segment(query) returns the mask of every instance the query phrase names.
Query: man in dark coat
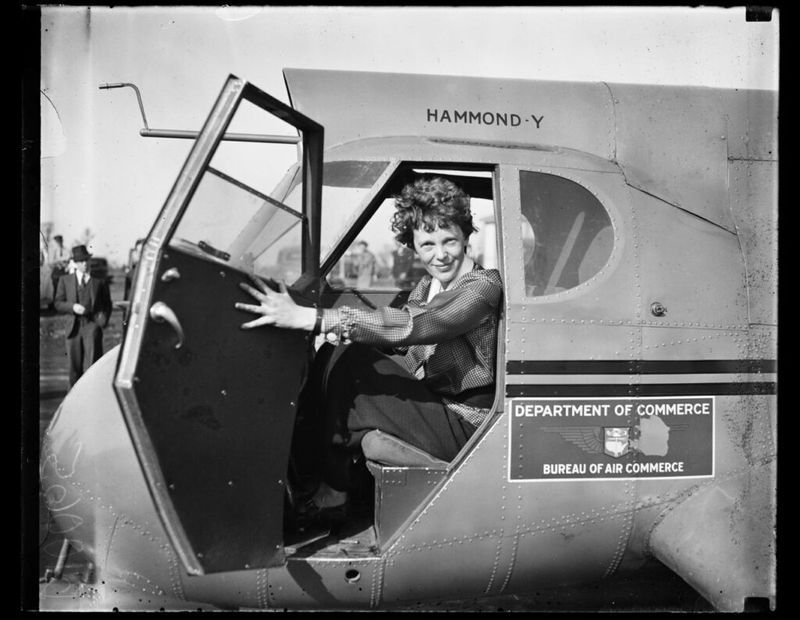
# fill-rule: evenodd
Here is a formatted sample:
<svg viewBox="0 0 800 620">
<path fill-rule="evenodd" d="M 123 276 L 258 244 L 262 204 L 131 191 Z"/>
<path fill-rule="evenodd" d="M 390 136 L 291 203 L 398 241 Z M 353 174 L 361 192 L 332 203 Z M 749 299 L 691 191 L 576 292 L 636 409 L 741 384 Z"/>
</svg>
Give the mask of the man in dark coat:
<svg viewBox="0 0 800 620">
<path fill-rule="evenodd" d="M 91 256 L 84 245 L 79 245 L 72 248 L 71 260 L 75 268 L 74 272 L 60 277 L 58 283 L 54 300 L 55 307 L 58 312 L 72 315 L 72 322 L 67 324 L 66 347 L 69 366 L 69 384 L 71 388 L 87 368 L 101 357 L 103 352 L 103 330 L 108 324 L 112 310 L 112 306 L 109 288 L 107 282 L 100 278 L 92 278 L 89 273 L 88 264 Z"/>
</svg>

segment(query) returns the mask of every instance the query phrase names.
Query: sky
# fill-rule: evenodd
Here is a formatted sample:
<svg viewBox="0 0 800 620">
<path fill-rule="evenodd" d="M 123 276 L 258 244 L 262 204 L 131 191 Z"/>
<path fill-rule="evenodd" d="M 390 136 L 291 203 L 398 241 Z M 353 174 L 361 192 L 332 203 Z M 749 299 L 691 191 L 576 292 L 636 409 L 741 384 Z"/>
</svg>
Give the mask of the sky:
<svg viewBox="0 0 800 620">
<path fill-rule="evenodd" d="M 456 7 L 73 7 L 45 6 L 41 8 L 41 147 L 40 218 L 45 236 L 61 233 L 68 246 L 88 239 L 90 251 L 120 265 L 137 238 L 146 236 L 190 148 L 191 141 L 140 137 L 143 120 L 132 89 L 100 90 L 100 83 L 131 82 L 139 87 L 150 128 L 199 130 L 227 75 L 234 73 L 288 104 L 282 72 L 284 67 L 423 73 L 574 81 L 667 84 L 778 90 L 779 16 L 776 10 L 770 22 L 746 22 L 744 8 L 620 7 L 512 7 L 490 8 Z"/>
</svg>

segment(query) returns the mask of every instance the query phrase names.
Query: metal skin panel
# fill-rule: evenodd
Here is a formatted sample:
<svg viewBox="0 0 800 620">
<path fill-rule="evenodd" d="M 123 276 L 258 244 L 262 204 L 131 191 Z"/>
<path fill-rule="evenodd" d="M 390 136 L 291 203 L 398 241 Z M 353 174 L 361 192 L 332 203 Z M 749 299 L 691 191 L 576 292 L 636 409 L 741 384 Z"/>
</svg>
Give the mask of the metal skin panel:
<svg viewBox="0 0 800 620">
<path fill-rule="evenodd" d="M 380 559 L 369 560 L 341 558 L 337 559 L 295 558 L 290 557 L 283 567 L 268 569 L 267 580 L 261 588 L 265 592 L 267 605 L 261 606 L 276 609 L 312 609 L 316 610 L 347 609 L 363 609 L 376 607 L 379 601 L 383 570 L 383 565 Z"/>
<path fill-rule="evenodd" d="M 390 604 L 401 601 L 410 596 L 414 601 L 459 596 L 466 588 L 478 593 L 488 588 L 497 569 L 498 548 L 503 546 L 509 511 L 513 511 L 514 499 L 505 480 L 505 433 L 502 421 L 498 419 L 476 447 L 457 467 L 415 518 L 402 530 L 385 552 L 386 560 L 382 601 Z M 452 570 L 455 565 L 463 566 L 458 579 L 453 579 Z M 420 579 L 419 566 L 425 566 L 424 579 Z M 475 498 L 480 498 L 480 509 L 476 509 Z"/>
<path fill-rule="evenodd" d="M 777 325 L 778 232 L 777 211 L 778 195 L 777 162 L 731 161 L 729 165 L 730 193 L 730 206 L 737 229 L 744 259 L 749 297 L 749 322 L 755 324 Z"/>
<path fill-rule="evenodd" d="M 624 511 L 620 514 L 598 516 L 589 520 L 575 520 L 561 524 L 529 528 L 519 533 L 515 554 L 517 561 L 510 575 L 505 589 L 509 592 L 529 592 L 533 583 L 537 587 L 545 587 L 594 582 L 612 573 L 626 544 L 633 515 Z M 558 555 L 549 562 L 542 562 L 540 558 L 550 556 L 555 548 Z M 598 569 L 605 567 L 604 571 L 599 573 Z M 581 489 L 575 489 L 575 493 L 580 493 Z"/>
<path fill-rule="evenodd" d="M 720 481 L 715 485 L 695 492 L 667 514 L 654 530 L 650 540 L 650 551 L 665 564 L 683 576 L 687 583 L 704 596 L 718 611 L 739 612 L 744 611 L 746 599 L 750 597 L 767 598 L 773 611 L 775 607 L 776 576 L 775 571 L 775 497 L 772 491 L 775 478 L 775 465 L 771 463 L 741 473 L 736 478 Z"/>
<path fill-rule="evenodd" d="M 701 216 L 733 232 L 733 224 L 726 202 L 728 141 L 740 139 L 735 135 L 729 136 L 724 107 L 729 100 L 724 90 L 699 87 L 685 87 L 609 85 L 614 97 L 617 128 L 616 156 L 630 184 Z"/>
<path fill-rule="evenodd" d="M 776 424 L 777 400 L 774 395 L 747 395 L 739 397 L 718 397 L 719 409 L 718 418 L 720 422 L 717 435 L 717 448 L 720 473 L 723 475 L 730 471 L 754 468 L 760 463 L 775 459 L 777 452 L 777 428 Z M 775 482 L 773 479 L 773 491 Z"/>
<path fill-rule="evenodd" d="M 751 325 L 747 334 L 748 338 L 748 349 L 749 357 L 756 358 L 762 358 L 777 359 L 777 327 L 772 327 L 757 325 Z"/>
<path fill-rule="evenodd" d="M 369 467 L 375 477 L 375 526 L 379 548 L 383 548 L 385 544 L 397 531 L 404 521 L 445 475 L 445 471 L 413 467 L 378 467 Z"/>
<path fill-rule="evenodd" d="M 55 579 L 39 585 L 39 612 L 61 611 L 72 612 L 108 612 L 131 611 L 137 612 L 152 611 L 212 611 L 219 609 L 213 605 L 163 596 L 154 593 L 153 587 L 148 583 L 142 588 L 142 582 L 130 583 L 121 581 L 107 582 L 98 587 L 69 581 Z"/>
<path fill-rule="evenodd" d="M 267 608 L 267 568 L 247 571 L 234 571 L 196 576 L 183 576 L 183 589 L 186 599 L 190 601 L 207 602 L 214 605 L 216 609 L 261 608 Z"/>
<path fill-rule="evenodd" d="M 533 318 L 526 317 L 509 325 L 506 341 L 507 359 L 512 360 L 539 359 L 575 360 L 592 359 L 635 359 L 640 339 L 640 328 L 627 322 L 620 326 L 618 321 L 608 321 L 600 319 L 575 319 L 552 316 L 555 312 Z M 512 378 L 508 383 L 516 383 L 518 379 Z"/>
<path fill-rule="evenodd" d="M 437 600 L 455 600 L 480 596 L 486 592 L 496 575 L 499 550 L 505 541 L 496 532 L 484 537 L 477 533 L 467 540 L 444 535 L 443 539 L 429 542 L 426 546 L 398 555 L 391 555 L 386 561 L 383 596 L 381 601 L 384 605 L 421 603 Z M 473 507 L 466 509 L 477 510 Z"/>
<path fill-rule="evenodd" d="M 756 488 L 746 476 L 752 473 L 759 477 L 759 493 L 766 492 L 766 497 L 742 497 L 741 509 L 771 522 L 774 514 L 776 479 L 774 470 L 777 448 L 777 400 L 774 396 L 756 395 L 738 396 L 717 396 L 716 403 L 715 445 L 717 469 L 715 478 L 703 481 L 693 481 L 688 487 L 685 480 L 651 480 L 643 479 L 638 481 L 637 526 L 632 534 L 625 562 L 640 560 L 649 552 L 649 540 L 655 526 L 691 493 L 706 492 L 710 488 L 721 484 L 726 488 L 733 483 L 737 483 L 736 493 Z M 763 551 L 769 549 L 773 533 L 757 535 L 755 530 L 740 537 L 739 542 L 751 545 L 756 544 Z M 760 565 L 765 572 L 774 568 L 774 555 Z M 724 547 L 720 547 L 715 554 L 724 557 Z"/>
<path fill-rule="evenodd" d="M 635 191 L 632 197 L 637 213 L 640 265 L 640 273 L 648 276 L 641 279 L 642 302 L 645 309 L 644 319 L 661 326 L 689 324 L 693 326 L 723 329 L 741 329 L 747 325 L 747 292 L 744 276 L 744 262 L 736 235 L 644 194 Z M 658 301 L 667 309 L 663 317 L 655 317 L 650 305 Z"/>
<path fill-rule="evenodd" d="M 663 326 L 657 326 L 655 318 L 642 332 L 642 359 L 657 359 L 661 360 L 678 359 L 690 360 L 707 359 L 744 359 L 748 357 L 748 338 L 746 329 L 714 324 L 695 326 L 690 322 Z"/>
<path fill-rule="evenodd" d="M 566 485 L 555 485 L 548 483 L 508 483 L 507 445 L 508 425 L 506 415 L 501 415 L 473 451 L 460 463 L 437 493 L 388 549 L 383 601 L 398 601 L 409 595 L 420 600 L 457 596 L 469 589 L 490 594 L 514 592 L 508 586 L 516 571 L 525 576 L 535 565 L 536 571 L 561 570 L 563 552 L 572 540 L 558 535 L 547 538 L 548 544 L 539 552 L 525 559 L 518 551 L 521 534 L 554 533 L 575 527 L 583 527 L 584 532 L 577 546 L 586 547 L 580 571 L 587 576 L 602 577 L 615 561 L 621 537 L 625 540 L 629 519 L 619 517 L 625 510 L 630 492 L 625 483 L 577 483 Z M 463 565 L 465 552 L 469 558 L 469 566 L 453 580 L 452 569 L 455 564 Z M 532 580 L 522 579 L 515 582 L 523 590 L 530 590 Z M 426 566 L 425 580 L 418 579 L 419 566 Z"/>
<path fill-rule="evenodd" d="M 684 489 L 690 488 L 701 489 L 715 486 L 738 477 L 744 472 L 761 468 L 776 458 L 776 440 L 774 424 L 775 396 L 747 395 L 743 396 L 717 396 L 715 400 L 715 434 L 714 438 L 715 478 L 688 480 L 660 480 L 638 479 L 638 497 L 641 508 L 656 505 L 663 505 L 666 500 L 679 498 Z"/>
<path fill-rule="evenodd" d="M 505 426 L 498 417 L 470 453 L 459 462 L 420 513 L 399 534 L 394 541 L 390 541 L 387 551 L 390 556 L 401 554 L 422 545 L 430 543 L 434 533 L 439 533 L 439 542 L 451 538 L 477 537 L 504 527 L 505 513 L 513 502 L 506 483 L 506 463 Z M 476 511 L 472 508 L 476 497 L 481 499 L 482 510 Z"/>
<path fill-rule="evenodd" d="M 766 160 L 778 162 L 778 95 L 777 91 L 757 90 L 737 90 L 729 94 L 730 104 L 725 106 L 728 126 L 728 135 L 735 138 L 728 141 L 728 158 L 733 159 Z"/>
<path fill-rule="evenodd" d="M 775 580 L 776 436 L 776 398 L 772 396 L 746 395 L 742 396 L 720 396 L 716 397 L 715 454 L 716 471 L 714 478 L 687 487 L 679 494 L 680 488 L 663 489 L 654 481 L 640 481 L 640 501 L 643 506 L 657 506 L 661 508 L 648 531 L 633 541 L 638 545 L 643 538 L 646 553 L 651 554 L 675 570 L 719 610 L 741 611 L 746 597 L 774 597 Z"/>
<path fill-rule="evenodd" d="M 85 595 L 71 601 L 73 607 L 102 610 L 174 608 L 184 597 L 178 558 L 171 546 L 153 505 L 112 388 L 112 379 L 120 349 L 117 345 L 91 367 L 67 395 L 45 434 L 40 468 L 41 489 L 54 520 L 54 529 L 72 541 L 74 550 L 94 559 L 95 581 L 85 588 Z M 41 603 L 43 608 L 53 605 L 54 587 L 44 586 Z"/>
<path fill-rule="evenodd" d="M 411 74 L 313 70 L 286 68 L 284 74 L 292 105 L 298 110 L 326 127 L 326 142 L 331 146 L 355 139 L 382 136 L 420 135 L 466 139 L 485 139 L 558 146 L 594 153 L 606 159 L 612 159 L 614 118 L 608 90 L 602 83 L 579 83 Z M 472 118 L 456 119 L 456 112 L 473 113 Z M 507 115 L 504 121 L 497 118 L 497 113 Z"/>
</svg>

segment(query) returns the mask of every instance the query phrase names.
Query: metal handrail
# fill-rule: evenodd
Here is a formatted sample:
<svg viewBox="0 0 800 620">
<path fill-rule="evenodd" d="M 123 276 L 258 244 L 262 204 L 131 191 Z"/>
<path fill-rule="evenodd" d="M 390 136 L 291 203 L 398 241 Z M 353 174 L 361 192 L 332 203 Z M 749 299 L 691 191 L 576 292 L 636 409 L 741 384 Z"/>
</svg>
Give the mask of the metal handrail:
<svg viewBox="0 0 800 620">
<path fill-rule="evenodd" d="M 196 139 L 200 131 L 161 129 L 151 129 L 148 124 L 140 92 L 136 85 L 128 82 L 122 83 L 100 83 L 99 90 L 129 87 L 133 89 L 136 95 L 144 126 L 139 132 L 142 137 L 156 137 L 186 139 Z M 299 144 L 302 138 L 298 136 L 292 136 L 245 133 L 227 133 L 223 135 L 222 140 L 245 142 L 273 143 L 286 144 Z"/>
</svg>

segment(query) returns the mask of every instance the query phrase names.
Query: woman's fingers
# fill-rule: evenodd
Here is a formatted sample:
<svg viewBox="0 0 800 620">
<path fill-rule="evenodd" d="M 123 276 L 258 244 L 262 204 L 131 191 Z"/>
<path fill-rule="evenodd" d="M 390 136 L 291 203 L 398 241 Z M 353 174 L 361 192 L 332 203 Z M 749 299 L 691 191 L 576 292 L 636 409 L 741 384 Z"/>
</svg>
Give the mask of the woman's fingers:
<svg viewBox="0 0 800 620">
<path fill-rule="evenodd" d="M 255 286 L 245 282 L 239 282 L 239 287 L 260 303 L 253 304 L 238 302 L 234 304 L 236 309 L 246 311 L 261 316 L 241 325 L 241 329 L 250 329 L 265 325 L 276 325 L 285 326 L 287 309 L 293 308 L 294 303 L 288 293 L 288 288 L 283 280 L 279 285 L 279 292 L 274 291 L 255 278 L 251 273 L 247 275 Z"/>
<path fill-rule="evenodd" d="M 256 288 L 262 293 L 267 294 L 268 288 L 255 274 L 249 273 L 247 274 L 249 278 L 254 284 Z"/>
<path fill-rule="evenodd" d="M 261 326 L 266 325 L 270 325 L 274 323 L 275 319 L 271 317 L 265 316 L 253 320 L 242 324 L 241 327 L 243 329 L 250 329 Z"/>
<path fill-rule="evenodd" d="M 263 314 L 263 307 L 260 305 L 247 304 L 239 302 L 235 303 L 235 308 L 237 309 L 259 314 Z"/>
<path fill-rule="evenodd" d="M 262 305 L 247 304 L 240 302 L 235 302 L 235 308 L 237 309 L 261 315 L 262 316 L 242 324 L 241 329 L 250 329 L 262 326 L 275 324 L 276 318 L 270 314 L 266 314 L 270 311 L 266 306 Z"/>
<path fill-rule="evenodd" d="M 257 300 L 261 301 L 267 298 L 267 293 L 263 291 L 258 290 L 245 282 L 241 282 L 239 285 L 241 289 L 245 291 Z"/>
</svg>

